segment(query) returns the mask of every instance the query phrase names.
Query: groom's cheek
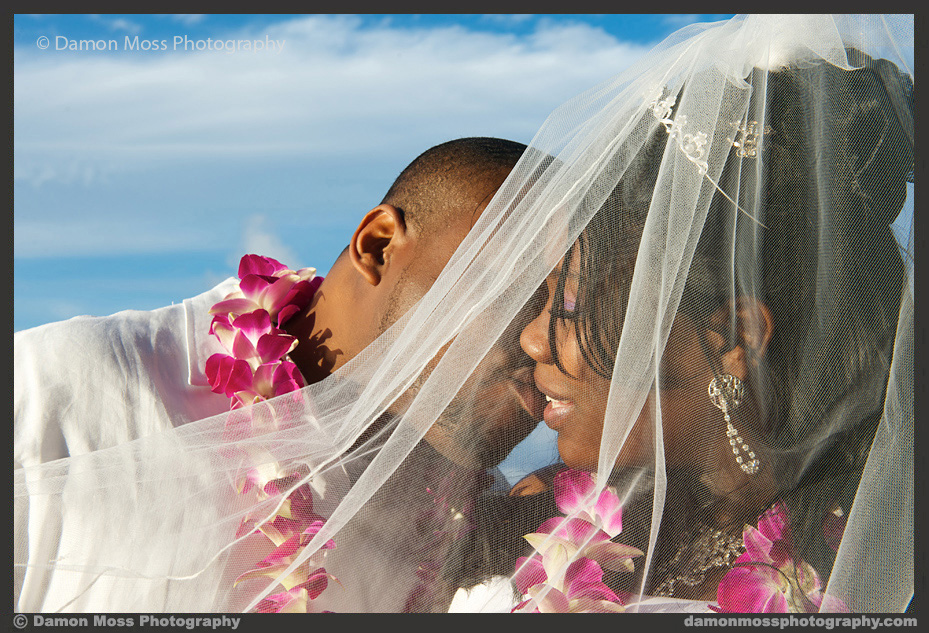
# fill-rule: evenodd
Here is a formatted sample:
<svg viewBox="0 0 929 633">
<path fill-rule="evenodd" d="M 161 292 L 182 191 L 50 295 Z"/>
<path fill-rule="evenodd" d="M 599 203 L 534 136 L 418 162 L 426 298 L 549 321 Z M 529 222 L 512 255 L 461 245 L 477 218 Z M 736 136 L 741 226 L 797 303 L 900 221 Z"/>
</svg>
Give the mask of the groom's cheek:
<svg viewBox="0 0 929 633">
<path fill-rule="evenodd" d="M 471 403 L 465 409 L 467 419 L 460 421 L 464 434 L 468 437 L 482 468 L 498 465 L 537 425 L 539 420 L 532 417 L 525 408 L 512 377 L 514 369 L 511 365 L 498 365 L 485 369 L 486 373 L 481 379 L 476 389 L 470 391 Z M 485 360 L 491 363 L 495 360 L 493 350 Z"/>
</svg>

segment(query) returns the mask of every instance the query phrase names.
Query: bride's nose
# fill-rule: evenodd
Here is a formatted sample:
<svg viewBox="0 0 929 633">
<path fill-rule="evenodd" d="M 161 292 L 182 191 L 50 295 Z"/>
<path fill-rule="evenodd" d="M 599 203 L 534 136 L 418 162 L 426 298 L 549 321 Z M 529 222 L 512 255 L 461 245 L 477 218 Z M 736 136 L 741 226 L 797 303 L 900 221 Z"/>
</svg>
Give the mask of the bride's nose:
<svg viewBox="0 0 929 633">
<path fill-rule="evenodd" d="M 520 344 L 523 350 L 536 362 L 542 364 L 552 364 L 552 359 L 549 338 L 550 300 L 538 315 L 523 328 L 520 337 Z"/>
</svg>

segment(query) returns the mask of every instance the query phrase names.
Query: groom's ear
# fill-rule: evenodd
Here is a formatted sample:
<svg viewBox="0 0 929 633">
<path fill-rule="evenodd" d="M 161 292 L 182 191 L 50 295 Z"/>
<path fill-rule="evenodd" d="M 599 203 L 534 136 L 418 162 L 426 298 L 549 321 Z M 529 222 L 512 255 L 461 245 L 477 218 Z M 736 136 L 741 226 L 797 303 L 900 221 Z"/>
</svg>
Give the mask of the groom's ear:
<svg viewBox="0 0 929 633">
<path fill-rule="evenodd" d="M 744 380 L 750 368 L 755 368 L 766 353 L 775 325 L 770 308 L 762 301 L 753 297 L 740 297 L 738 300 L 720 308 L 710 317 L 710 325 L 709 339 L 719 354 L 724 372 L 734 375 Z"/>
<path fill-rule="evenodd" d="M 381 204 L 367 213 L 358 226 L 349 245 L 349 254 L 354 268 L 359 272 L 366 282 L 374 286 L 378 285 L 381 281 L 394 253 L 407 242 L 407 233 L 402 211 L 391 205 Z"/>
</svg>

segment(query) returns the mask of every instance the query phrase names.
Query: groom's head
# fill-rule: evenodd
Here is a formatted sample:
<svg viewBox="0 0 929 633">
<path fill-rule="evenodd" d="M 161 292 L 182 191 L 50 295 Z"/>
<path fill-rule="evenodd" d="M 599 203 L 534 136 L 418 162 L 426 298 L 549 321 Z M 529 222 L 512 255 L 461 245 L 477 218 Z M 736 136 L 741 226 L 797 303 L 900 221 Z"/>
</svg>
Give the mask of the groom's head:
<svg viewBox="0 0 929 633">
<path fill-rule="evenodd" d="M 330 269 L 309 312 L 297 319 L 301 342 L 292 355 L 310 382 L 320 380 L 352 359 L 409 310 L 428 291 L 527 147 L 523 144 L 496 138 L 465 138 L 440 144 L 424 152 L 402 171 L 381 202 L 363 217 L 349 244 Z M 462 389 L 469 394 L 464 399 L 494 404 L 480 413 L 456 401 L 425 438 L 453 461 L 474 466 L 487 466 L 500 461 L 519 440 L 530 432 L 541 416 L 540 401 L 528 371 L 532 363 L 518 345 L 518 332 L 523 325 L 513 322 Z M 408 395 L 416 393 L 417 383 Z"/>
<path fill-rule="evenodd" d="M 318 292 L 319 298 L 313 310 L 316 350 L 326 357 L 316 379 L 324 377 L 355 356 L 412 307 L 429 289 L 527 147 L 523 144 L 501 139 L 480 137 L 453 140 L 431 148 L 420 155 L 401 172 L 379 205 L 367 212 L 356 229 L 347 247 L 332 266 Z"/>
<path fill-rule="evenodd" d="M 526 149 L 525 145 L 503 139 L 480 137 L 461 139 L 440 144 L 424 152 L 401 172 L 378 207 L 369 212 L 357 229 L 347 254 L 368 287 L 361 287 L 373 299 L 380 318 L 373 324 L 376 337 L 404 314 L 430 289 L 442 270 Z M 393 250 L 396 265 L 391 269 L 386 263 L 381 245 Z M 396 242 L 388 245 L 377 238 L 388 234 L 397 237 Z"/>
</svg>

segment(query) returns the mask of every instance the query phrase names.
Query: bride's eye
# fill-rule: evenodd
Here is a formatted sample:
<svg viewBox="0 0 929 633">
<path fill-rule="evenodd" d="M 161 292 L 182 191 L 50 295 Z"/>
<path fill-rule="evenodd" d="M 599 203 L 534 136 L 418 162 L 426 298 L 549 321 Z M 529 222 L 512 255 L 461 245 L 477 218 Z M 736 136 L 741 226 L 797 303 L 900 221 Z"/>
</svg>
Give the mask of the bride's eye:
<svg viewBox="0 0 929 633">
<path fill-rule="evenodd" d="M 576 291 L 573 291 L 566 287 L 563 293 L 562 300 L 557 304 L 553 303 L 550 313 L 554 318 L 561 319 L 575 319 L 578 315 L 576 308 Z"/>
</svg>

